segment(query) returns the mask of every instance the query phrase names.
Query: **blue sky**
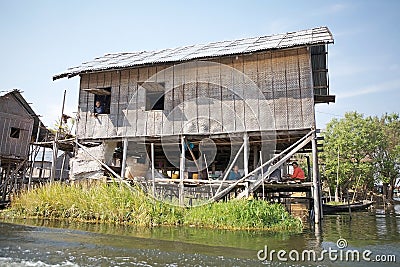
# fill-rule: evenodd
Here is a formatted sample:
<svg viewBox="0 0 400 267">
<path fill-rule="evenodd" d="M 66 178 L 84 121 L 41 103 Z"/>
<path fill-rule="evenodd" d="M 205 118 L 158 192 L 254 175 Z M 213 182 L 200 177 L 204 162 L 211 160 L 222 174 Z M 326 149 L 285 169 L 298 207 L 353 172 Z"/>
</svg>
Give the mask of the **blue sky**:
<svg viewBox="0 0 400 267">
<path fill-rule="evenodd" d="M 400 39 L 399 19 L 400 1 L 218 1 L 180 1 L 176 0 L 160 1 L 124 1 L 120 0 L 108 1 L 81 0 L 55 1 L 22 1 L 0 0 L 0 74 L 0 90 L 18 88 L 24 91 L 25 98 L 32 103 L 35 111 L 44 117 L 42 119 L 48 127 L 54 125 L 61 112 L 63 90 L 67 88 L 66 113 L 76 112 L 78 101 L 77 97 L 79 78 L 65 79 L 52 82 L 52 76 L 80 63 L 111 52 L 127 52 L 167 48 L 200 43 L 266 35 L 310 28 L 320 26 L 328 26 L 334 35 L 335 44 L 329 46 L 329 70 L 331 93 L 337 96 L 336 104 L 317 105 L 317 126 L 323 129 L 328 121 L 335 117 L 340 118 L 346 111 L 356 111 L 369 115 L 380 115 L 386 112 L 400 112 L 399 102 L 400 96 L 400 54 L 398 50 Z"/>
</svg>

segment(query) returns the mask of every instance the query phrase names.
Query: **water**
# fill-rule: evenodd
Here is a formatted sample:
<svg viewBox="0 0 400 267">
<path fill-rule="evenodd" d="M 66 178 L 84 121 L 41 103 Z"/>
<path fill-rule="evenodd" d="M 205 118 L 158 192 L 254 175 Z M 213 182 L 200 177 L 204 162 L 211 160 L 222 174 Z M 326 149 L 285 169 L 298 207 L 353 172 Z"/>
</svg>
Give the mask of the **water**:
<svg viewBox="0 0 400 267">
<path fill-rule="evenodd" d="M 397 262 L 380 263 L 380 266 L 398 266 L 400 259 L 400 206 L 396 206 L 388 212 L 380 208 L 367 212 L 352 213 L 352 219 L 346 214 L 325 216 L 321 233 L 317 233 L 311 227 L 307 227 L 301 234 L 275 234 L 258 231 L 233 231 L 204 229 L 181 227 L 164 227 L 149 229 L 123 226 L 70 223 L 63 221 L 31 220 L 3 220 L 0 224 L 0 266 L 258 266 L 262 265 L 271 266 L 377 266 L 377 262 L 349 262 L 344 259 L 333 261 L 327 257 L 320 261 L 295 261 L 287 262 L 279 261 L 276 254 L 273 258 L 261 261 L 256 254 L 267 246 L 267 250 L 284 250 L 288 253 L 292 250 L 314 250 L 319 255 L 323 249 L 338 249 L 337 240 L 341 238 L 347 242 L 347 249 L 361 251 L 370 250 L 373 256 L 395 256 Z M 264 255 L 262 250 L 260 256 Z"/>
</svg>

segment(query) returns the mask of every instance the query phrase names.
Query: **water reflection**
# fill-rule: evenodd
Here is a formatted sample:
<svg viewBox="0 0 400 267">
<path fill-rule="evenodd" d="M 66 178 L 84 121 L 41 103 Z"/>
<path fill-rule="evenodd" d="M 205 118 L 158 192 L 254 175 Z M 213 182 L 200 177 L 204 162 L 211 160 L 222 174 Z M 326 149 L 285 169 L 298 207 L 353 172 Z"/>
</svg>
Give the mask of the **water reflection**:
<svg viewBox="0 0 400 267">
<path fill-rule="evenodd" d="M 326 215 L 320 229 L 307 226 L 302 234 L 272 233 L 261 231 L 236 231 L 204 229 L 185 227 L 170 227 L 146 228 L 127 226 L 120 226 L 105 224 L 92 224 L 63 221 L 35 220 L 7 220 L 8 223 L 0 223 L 0 259 L 5 260 L 23 261 L 44 262 L 48 264 L 65 263 L 62 265 L 75 264 L 80 266 L 117 265 L 179 265 L 258 266 L 261 262 L 257 260 L 257 252 L 267 245 L 269 249 L 289 251 L 295 249 L 299 251 L 313 249 L 317 252 L 330 247 L 336 249 L 336 241 L 340 238 L 346 239 L 350 248 L 369 249 L 375 253 L 393 253 L 400 261 L 400 254 L 397 248 L 400 244 L 400 206 L 396 206 L 385 210 L 381 207 L 371 211 L 352 213 L 350 218 L 349 214 Z M 310 265 L 318 265 L 333 266 L 338 264 L 328 260 L 318 263 L 310 263 Z M 279 266 L 293 265 L 293 263 L 271 262 L 264 262 L 264 264 Z M 387 262 L 384 266 L 392 266 Z M 299 266 L 304 265 L 295 263 Z"/>
</svg>

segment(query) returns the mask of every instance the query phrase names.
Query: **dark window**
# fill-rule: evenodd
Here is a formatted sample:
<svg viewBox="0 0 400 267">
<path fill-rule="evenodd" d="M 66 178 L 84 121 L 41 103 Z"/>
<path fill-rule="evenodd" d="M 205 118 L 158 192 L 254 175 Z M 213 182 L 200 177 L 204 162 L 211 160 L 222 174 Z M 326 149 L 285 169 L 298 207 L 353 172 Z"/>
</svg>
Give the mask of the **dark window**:
<svg viewBox="0 0 400 267">
<path fill-rule="evenodd" d="M 11 127 L 10 136 L 12 138 L 16 138 L 18 139 L 20 135 L 20 130 L 19 128 Z"/>
<path fill-rule="evenodd" d="M 164 101 L 165 99 L 164 94 L 164 90 L 146 90 L 146 110 L 164 110 Z"/>
<path fill-rule="evenodd" d="M 110 114 L 111 93 L 111 87 L 108 87 L 104 88 L 100 88 L 96 89 L 96 91 L 93 90 L 94 96 L 94 105 L 93 110 L 94 108 L 94 113 L 103 114 Z M 99 107 L 97 107 L 97 102 L 99 102 Z"/>
</svg>

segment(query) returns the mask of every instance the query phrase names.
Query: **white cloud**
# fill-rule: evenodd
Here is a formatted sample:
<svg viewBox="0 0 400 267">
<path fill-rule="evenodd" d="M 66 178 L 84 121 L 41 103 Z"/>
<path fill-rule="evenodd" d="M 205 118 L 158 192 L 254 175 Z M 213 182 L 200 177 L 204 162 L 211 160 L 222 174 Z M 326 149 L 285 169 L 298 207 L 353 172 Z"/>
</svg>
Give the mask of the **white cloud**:
<svg viewBox="0 0 400 267">
<path fill-rule="evenodd" d="M 358 90 L 347 91 L 347 92 L 340 94 L 337 95 L 338 98 L 350 98 L 379 92 L 390 91 L 396 89 L 400 89 L 400 80 L 394 80 L 386 82 L 385 82 L 378 84 L 365 87 Z"/>
<path fill-rule="evenodd" d="M 331 13 L 335 13 L 345 10 L 347 6 L 345 4 L 341 3 L 337 3 L 337 4 L 330 5 L 328 8 L 328 12 Z"/>
</svg>

